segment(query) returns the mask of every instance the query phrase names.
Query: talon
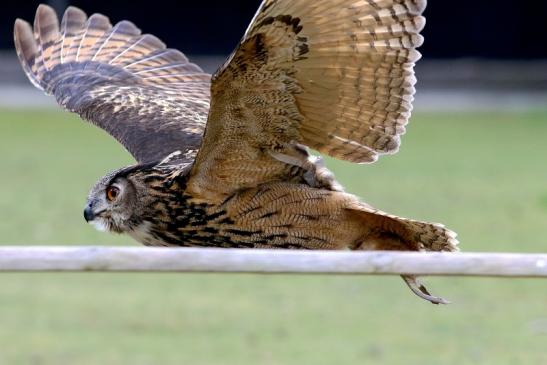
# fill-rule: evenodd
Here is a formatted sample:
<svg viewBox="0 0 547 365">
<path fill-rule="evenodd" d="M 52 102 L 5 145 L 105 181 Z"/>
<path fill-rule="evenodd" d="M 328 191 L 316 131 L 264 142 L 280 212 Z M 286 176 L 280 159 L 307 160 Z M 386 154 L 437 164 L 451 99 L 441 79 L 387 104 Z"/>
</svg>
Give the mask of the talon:
<svg viewBox="0 0 547 365">
<path fill-rule="evenodd" d="M 415 294 L 421 298 L 426 300 L 434 304 L 450 304 L 450 302 L 442 297 L 438 297 L 431 295 L 424 285 L 420 281 L 417 277 L 411 276 L 401 275 L 401 276 L 405 282 L 412 291 Z"/>
</svg>

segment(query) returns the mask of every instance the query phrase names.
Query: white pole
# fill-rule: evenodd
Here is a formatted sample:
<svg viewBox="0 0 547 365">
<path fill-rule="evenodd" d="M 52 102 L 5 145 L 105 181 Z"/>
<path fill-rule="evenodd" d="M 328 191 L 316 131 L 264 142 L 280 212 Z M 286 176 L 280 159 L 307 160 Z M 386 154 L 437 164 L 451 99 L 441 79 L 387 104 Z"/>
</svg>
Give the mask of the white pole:
<svg viewBox="0 0 547 365">
<path fill-rule="evenodd" d="M 240 249 L 196 248 L 105 247 L 35 246 L 0 246 L 0 272 L 65 271 L 110 271 L 133 272 L 212 272 L 267 273 L 324 273 L 347 274 L 396 274 L 521 277 L 547 277 L 547 254 L 487 253 L 431 253 L 374 251 L 370 252 L 332 251 L 307 251 Z"/>
</svg>

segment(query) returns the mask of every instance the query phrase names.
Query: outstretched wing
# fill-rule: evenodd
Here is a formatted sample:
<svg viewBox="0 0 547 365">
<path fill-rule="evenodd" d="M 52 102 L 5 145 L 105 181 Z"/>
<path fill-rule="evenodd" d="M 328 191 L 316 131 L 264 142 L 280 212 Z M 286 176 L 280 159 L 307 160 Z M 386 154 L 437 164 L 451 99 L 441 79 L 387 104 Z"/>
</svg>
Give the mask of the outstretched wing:
<svg viewBox="0 0 547 365">
<path fill-rule="evenodd" d="M 413 67 L 421 55 L 415 50 L 424 40 L 419 34 L 426 21 L 421 15 L 426 5 L 425 0 L 264 0 L 237 49 L 213 77 L 211 109 L 203 143 L 193 168 L 194 190 L 204 190 L 203 186 L 217 182 L 226 188 L 239 188 L 272 179 L 283 178 L 283 165 L 275 162 L 293 160 L 297 154 L 291 146 L 303 144 L 339 159 L 362 163 L 373 162 L 379 155 L 396 152 L 411 112 L 415 80 Z"/>
<path fill-rule="evenodd" d="M 182 151 L 181 159 L 188 161 L 193 160 L 200 144 L 209 107 L 210 77 L 177 50 L 167 49 L 161 41 L 152 35 L 141 35 L 141 31 L 131 22 L 122 21 L 112 26 L 107 18 L 100 14 L 94 14 L 88 18 L 84 12 L 74 7 L 69 7 L 64 14 L 60 27 L 54 9 L 41 4 L 37 10 L 33 29 L 27 22 L 18 19 L 15 24 L 14 33 L 16 50 L 24 70 L 31 81 L 35 86 L 54 96 L 60 105 L 105 130 L 119 141 L 140 162 L 151 162 L 161 160 L 175 151 Z"/>
</svg>

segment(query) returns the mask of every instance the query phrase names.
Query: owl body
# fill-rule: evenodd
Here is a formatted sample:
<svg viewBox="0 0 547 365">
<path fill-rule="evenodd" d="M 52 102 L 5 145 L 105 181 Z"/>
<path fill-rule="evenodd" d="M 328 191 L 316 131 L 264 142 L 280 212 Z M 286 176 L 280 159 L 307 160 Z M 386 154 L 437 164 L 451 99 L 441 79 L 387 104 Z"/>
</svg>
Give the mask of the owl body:
<svg viewBox="0 0 547 365">
<path fill-rule="evenodd" d="M 155 246 L 250 248 L 339 249 L 349 245 L 345 236 L 335 233 L 340 226 L 330 224 L 339 221 L 345 226 L 345 212 L 339 208 L 356 197 L 352 195 L 310 186 L 304 172 L 297 169 L 292 182 L 286 181 L 270 182 L 253 187 L 245 188 L 224 196 L 219 202 L 187 192 L 189 176 L 188 166 L 159 163 L 124 168 L 110 175 L 95 186 L 89 194 L 86 219 L 104 230 L 128 234 L 145 245 Z M 127 215 L 108 209 L 110 204 L 105 191 L 114 186 L 122 192 L 115 205 L 122 212 L 131 212 Z M 330 233 L 312 234 L 317 228 Z M 322 171 L 325 167 L 317 166 L 317 171 Z M 357 232 L 363 228 L 356 224 Z M 338 187 L 331 178 L 333 187 Z"/>
<path fill-rule="evenodd" d="M 122 169 L 97 185 L 91 192 L 86 209 L 92 212 L 104 211 L 88 220 L 108 231 L 126 233 L 146 246 L 253 248 L 348 250 L 388 249 L 393 250 L 455 250 L 454 236 L 441 225 L 410 220 L 384 213 L 359 200 L 356 196 L 340 191 L 336 182 L 332 180 L 333 189 L 311 186 L 305 172 L 294 175 L 293 182 L 283 181 L 274 181 L 247 188 L 243 188 L 225 196 L 220 200 L 212 200 L 188 191 L 190 166 L 166 165 L 160 163 Z M 107 202 L 105 190 L 113 186 L 123 191 L 115 205 Z M 131 214 L 125 216 L 109 208 L 112 204 Z M 324 174 L 322 166 L 316 166 L 318 171 Z"/>
<path fill-rule="evenodd" d="M 35 86 L 54 96 L 60 105 L 107 131 L 133 155 L 138 163 L 104 176 L 91 190 L 84 212 L 85 219 L 102 230 L 127 234 L 145 245 L 299 249 L 457 251 L 455 234 L 441 225 L 398 217 L 376 209 L 345 192 L 319 158 L 309 155 L 308 147 L 338 159 L 360 163 L 373 163 L 381 155 L 396 153 L 411 114 L 415 83 L 414 66 L 420 55 L 416 49 L 423 41 L 425 0 L 264 0 L 236 49 L 212 77 L 177 50 L 166 48 L 164 43 L 125 20 L 114 25 L 102 14 L 87 15 L 78 8 L 68 7 L 60 23 L 52 8 L 40 4 L 33 26 L 18 18 L 14 31 L 16 49 L 24 71 Z M 412 276 L 403 276 L 412 291 L 435 304 L 445 302 L 433 296 Z"/>
</svg>

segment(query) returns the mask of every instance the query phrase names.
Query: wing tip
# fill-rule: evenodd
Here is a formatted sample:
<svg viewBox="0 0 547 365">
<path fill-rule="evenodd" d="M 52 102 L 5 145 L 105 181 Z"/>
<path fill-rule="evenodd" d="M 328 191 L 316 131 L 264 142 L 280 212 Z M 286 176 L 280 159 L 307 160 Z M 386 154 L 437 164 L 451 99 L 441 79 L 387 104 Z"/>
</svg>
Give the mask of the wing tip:
<svg viewBox="0 0 547 365">
<path fill-rule="evenodd" d="M 55 11 L 51 6 L 44 4 L 40 4 L 36 10 L 34 22 L 34 30 L 38 32 L 43 30 L 40 29 L 40 24 L 46 24 L 48 23 L 58 25 L 58 20 L 57 15 Z"/>
<path fill-rule="evenodd" d="M 72 5 L 69 5 L 65 10 L 62 17 L 61 26 L 65 32 L 68 25 L 68 21 L 70 18 L 79 20 L 76 22 L 80 23 L 84 23 L 87 19 L 87 15 L 84 11 L 79 8 Z"/>
<path fill-rule="evenodd" d="M 14 41 L 17 53 L 24 58 L 25 61 L 28 62 L 27 57 L 31 56 L 28 51 L 30 51 L 34 56 L 37 50 L 37 45 L 33 35 L 33 30 L 31 24 L 23 19 L 17 18 L 14 24 Z"/>
<path fill-rule="evenodd" d="M 409 1 L 412 5 L 412 7 L 411 12 L 416 15 L 418 15 L 422 14 L 427 6 L 427 0 L 411 0 Z"/>
<path fill-rule="evenodd" d="M 14 33 L 17 34 L 21 32 L 23 27 L 29 26 L 27 27 L 31 28 L 30 24 L 25 20 L 20 18 L 16 18 L 14 25 Z"/>
<path fill-rule="evenodd" d="M 46 4 L 42 3 L 43 4 L 39 4 L 36 10 L 36 17 L 46 14 L 52 14 L 50 13 L 56 14 L 55 10 L 50 6 Z"/>
<path fill-rule="evenodd" d="M 75 6 L 71 5 L 67 7 L 65 11 L 65 14 L 70 13 L 68 14 L 72 13 L 80 15 L 83 15 L 87 17 L 87 14 L 81 9 Z"/>
<path fill-rule="evenodd" d="M 58 38 L 59 34 L 59 22 L 58 17 L 56 12 L 53 8 L 49 6 L 44 4 L 40 4 L 37 8 L 34 21 L 34 28 L 33 30 L 38 42 L 39 46 L 45 48 L 52 45 L 47 43 Z"/>
<path fill-rule="evenodd" d="M 32 66 L 35 62 L 35 60 L 38 55 L 38 48 L 31 24 L 23 19 L 17 18 L 14 24 L 14 42 L 17 55 L 24 71 L 28 78 L 34 86 L 40 89 L 43 89 L 37 77 L 32 69 Z"/>
<path fill-rule="evenodd" d="M 426 19 L 423 15 L 419 15 L 414 18 L 414 23 L 416 28 L 416 32 L 419 33 L 425 28 L 426 23 Z"/>
</svg>

